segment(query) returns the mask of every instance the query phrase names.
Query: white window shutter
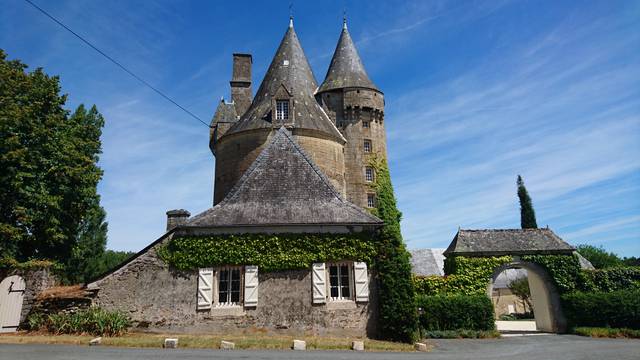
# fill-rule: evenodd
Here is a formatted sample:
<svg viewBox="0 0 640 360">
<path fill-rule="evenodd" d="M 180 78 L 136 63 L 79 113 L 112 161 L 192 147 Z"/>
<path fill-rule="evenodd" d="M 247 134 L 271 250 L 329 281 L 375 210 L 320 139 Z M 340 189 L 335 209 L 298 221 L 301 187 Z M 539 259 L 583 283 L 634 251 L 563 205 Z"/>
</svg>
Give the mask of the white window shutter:
<svg viewBox="0 0 640 360">
<path fill-rule="evenodd" d="M 326 302 L 326 280 L 325 263 L 314 263 L 312 266 L 312 288 L 313 304 L 321 304 Z"/>
<path fill-rule="evenodd" d="M 355 286 L 356 302 L 368 302 L 369 298 L 368 274 L 367 267 L 366 263 L 362 262 L 354 262 L 354 274 Z"/>
<path fill-rule="evenodd" d="M 257 306 L 258 302 L 258 282 L 259 284 L 258 275 L 258 266 L 250 265 L 245 266 L 245 280 L 244 285 L 245 289 L 244 296 L 244 305 L 248 307 L 253 307 Z"/>
<path fill-rule="evenodd" d="M 199 268 L 198 282 L 197 303 L 197 309 L 200 310 L 210 309 L 212 307 L 213 291 L 213 268 Z"/>
</svg>

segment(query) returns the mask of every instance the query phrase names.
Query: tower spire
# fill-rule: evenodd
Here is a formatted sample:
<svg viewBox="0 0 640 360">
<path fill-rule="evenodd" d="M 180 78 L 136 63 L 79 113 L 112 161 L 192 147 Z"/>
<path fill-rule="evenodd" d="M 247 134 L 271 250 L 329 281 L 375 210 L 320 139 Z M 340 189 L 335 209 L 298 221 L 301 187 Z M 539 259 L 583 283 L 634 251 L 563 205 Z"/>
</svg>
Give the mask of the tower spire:
<svg viewBox="0 0 640 360">
<path fill-rule="evenodd" d="M 347 30 L 347 15 L 346 6 L 343 10 L 343 29 L 346 30 Z"/>
<path fill-rule="evenodd" d="M 289 17 L 290 19 L 289 24 L 289 28 L 293 28 L 293 3 L 294 2 L 290 1 L 289 8 Z"/>
</svg>

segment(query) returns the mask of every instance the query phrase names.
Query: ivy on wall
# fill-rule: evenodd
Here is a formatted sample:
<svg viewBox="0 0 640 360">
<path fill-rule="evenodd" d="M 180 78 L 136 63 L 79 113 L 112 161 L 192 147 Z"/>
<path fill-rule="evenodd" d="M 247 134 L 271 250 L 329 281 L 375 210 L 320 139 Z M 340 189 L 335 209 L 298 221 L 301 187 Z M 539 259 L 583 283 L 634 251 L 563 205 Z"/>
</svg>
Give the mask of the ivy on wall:
<svg viewBox="0 0 640 360">
<path fill-rule="evenodd" d="M 374 213 L 384 221 L 384 225 L 380 230 L 375 268 L 377 272 L 379 289 L 379 330 L 381 338 L 399 341 L 410 342 L 416 338 L 418 330 L 418 321 L 415 303 L 415 291 L 413 286 L 410 259 L 410 255 L 404 244 L 400 228 L 401 213 L 397 207 L 388 167 L 385 159 L 373 156 L 369 164 L 374 168 L 376 176 L 373 188 L 376 193 L 376 207 Z"/>
<path fill-rule="evenodd" d="M 158 254 L 163 260 L 172 266 L 180 270 L 189 270 L 205 267 L 223 265 L 244 265 L 249 264 L 259 266 L 262 271 L 272 271 L 302 269 L 309 269 L 314 262 L 321 262 L 347 260 L 362 261 L 371 264 L 376 252 L 374 241 L 376 235 L 371 233 L 358 233 L 356 234 L 254 234 L 176 237 L 172 239 L 166 245 L 159 247 Z"/>
<path fill-rule="evenodd" d="M 594 292 L 607 292 L 625 289 L 635 289 L 640 288 L 640 267 L 624 267 L 594 270 L 582 270 L 577 255 L 523 255 L 521 261 L 538 264 L 546 270 L 561 294 L 569 293 L 577 291 Z M 445 270 L 446 276 L 414 276 L 414 285 L 418 294 L 429 295 L 454 294 L 462 294 L 469 295 L 486 292 L 489 283 L 494 272 L 498 267 L 509 263 L 514 259 L 510 256 L 494 257 L 467 257 L 457 256 L 445 259 Z"/>
</svg>

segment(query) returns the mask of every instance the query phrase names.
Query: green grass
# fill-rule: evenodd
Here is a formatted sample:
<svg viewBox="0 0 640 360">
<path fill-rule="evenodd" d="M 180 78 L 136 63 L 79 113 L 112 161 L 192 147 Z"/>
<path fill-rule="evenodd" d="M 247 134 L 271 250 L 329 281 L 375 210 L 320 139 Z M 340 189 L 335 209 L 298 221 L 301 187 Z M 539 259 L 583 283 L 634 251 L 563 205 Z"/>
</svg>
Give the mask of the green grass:
<svg viewBox="0 0 640 360">
<path fill-rule="evenodd" d="M 625 328 L 618 328 L 596 327 L 577 327 L 572 330 L 573 333 L 578 335 L 585 336 L 600 338 L 640 338 L 640 330 L 637 330 Z"/>
<path fill-rule="evenodd" d="M 468 338 L 478 339 L 499 338 L 501 334 L 496 330 L 467 330 L 461 329 L 459 330 L 437 330 L 427 331 L 422 334 L 424 338 L 438 339 L 459 338 L 457 339 Z"/>
<path fill-rule="evenodd" d="M 299 337 L 278 335 L 261 334 L 235 335 L 189 335 L 130 333 L 117 337 L 102 337 L 102 345 L 107 346 L 145 348 L 161 348 L 165 338 L 179 338 L 179 348 L 212 349 L 218 349 L 222 340 L 234 342 L 236 349 L 262 349 L 285 350 L 290 349 L 294 338 L 306 341 L 308 350 L 351 350 L 351 340 L 359 340 L 364 341 L 366 351 L 415 351 L 411 344 L 365 339 L 358 339 L 330 337 L 304 336 Z M 46 333 L 14 333 L 0 335 L 0 343 L 39 344 L 60 344 L 87 345 L 94 336 L 74 335 L 53 335 Z"/>
</svg>

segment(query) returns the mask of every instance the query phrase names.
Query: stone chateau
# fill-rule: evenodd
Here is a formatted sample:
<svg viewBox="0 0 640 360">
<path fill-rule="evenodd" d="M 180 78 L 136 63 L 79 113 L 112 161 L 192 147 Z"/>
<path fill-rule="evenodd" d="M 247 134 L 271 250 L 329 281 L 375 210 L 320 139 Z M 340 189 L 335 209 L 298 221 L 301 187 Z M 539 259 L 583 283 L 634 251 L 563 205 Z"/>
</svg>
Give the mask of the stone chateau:
<svg viewBox="0 0 640 360">
<path fill-rule="evenodd" d="M 251 54 L 234 54 L 230 102 L 221 99 L 212 120 L 209 146 L 216 160 L 213 207 L 192 217 L 187 210 L 167 211 L 167 232 L 117 269 L 87 285 L 95 294 L 94 302 L 104 308 L 125 310 L 140 327 L 211 332 L 250 328 L 283 329 L 362 336 L 372 334 L 376 327 L 376 287 L 368 263 L 345 260 L 311 264 L 308 269 L 265 272 L 254 264 L 230 264 L 183 271 L 174 269 L 159 258 L 159 247 L 180 236 L 211 236 L 235 234 L 366 234 L 375 232 L 383 222 L 365 209 L 375 207 L 376 199 L 371 187 L 376 175 L 369 163 L 373 156 L 386 157 L 383 93 L 369 78 L 352 40 L 345 21 L 325 79 L 319 86 L 296 34 L 292 18 L 257 92 L 253 95 Z"/>
</svg>

